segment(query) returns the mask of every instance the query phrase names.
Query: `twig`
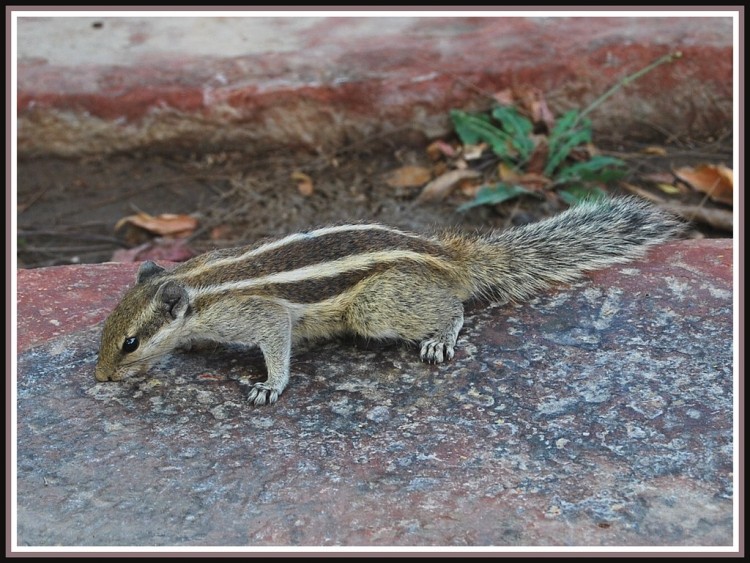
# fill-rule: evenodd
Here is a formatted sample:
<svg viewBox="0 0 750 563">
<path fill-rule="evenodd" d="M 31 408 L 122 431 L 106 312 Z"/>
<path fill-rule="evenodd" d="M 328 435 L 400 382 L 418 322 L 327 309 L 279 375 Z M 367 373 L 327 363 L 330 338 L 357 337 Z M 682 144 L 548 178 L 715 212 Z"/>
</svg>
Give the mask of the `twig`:
<svg viewBox="0 0 750 563">
<path fill-rule="evenodd" d="M 593 102 L 579 114 L 574 124 L 574 126 L 581 121 L 584 117 L 595 109 L 620 89 L 661 65 L 667 63 L 672 62 L 682 57 L 680 50 L 661 57 L 646 67 L 630 75 L 626 76 L 617 82 L 613 87 L 608 90 Z"/>
</svg>

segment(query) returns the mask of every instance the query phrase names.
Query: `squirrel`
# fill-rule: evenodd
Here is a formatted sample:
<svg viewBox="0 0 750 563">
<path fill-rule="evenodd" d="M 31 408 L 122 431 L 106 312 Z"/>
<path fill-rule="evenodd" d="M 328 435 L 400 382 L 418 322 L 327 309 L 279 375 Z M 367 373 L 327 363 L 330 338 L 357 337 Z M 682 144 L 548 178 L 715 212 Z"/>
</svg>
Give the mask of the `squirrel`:
<svg viewBox="0 0 750 563">
<path fill-rule="evenodd" d="M 400 339 L 419 342 L 421 360 L 436 364 L 454 358 L 457 337 L 464 323 L 463 303 L 474 298 L 504 302 L 522 300 L 554 284 L 574 281 L 584 273 L 643 256 L 647 249 L 675 237 L 686 227 L 681 220 L 643 201 L 626 197 L 584 202 L 544 221 L 473 236 L 448 230 L 427 237 L 380 224 L 349 224 L 325 227 L 243 247 L 216 250 L 195 257 L 169 271 L 148 260 L 139 267 L 135 282 L 104 323 L 95 375 L 97 381 L 116 381 L 151 366 L 159 357 L 199 341 L 260 346 L 267 368 L 267 381 L 255 383 L 246 399 L 255 405 L 275 403 L 289 381 L 292 344 L 301 339 L 321 339 L 348 332 L 371 339 Z"/>
</svg>

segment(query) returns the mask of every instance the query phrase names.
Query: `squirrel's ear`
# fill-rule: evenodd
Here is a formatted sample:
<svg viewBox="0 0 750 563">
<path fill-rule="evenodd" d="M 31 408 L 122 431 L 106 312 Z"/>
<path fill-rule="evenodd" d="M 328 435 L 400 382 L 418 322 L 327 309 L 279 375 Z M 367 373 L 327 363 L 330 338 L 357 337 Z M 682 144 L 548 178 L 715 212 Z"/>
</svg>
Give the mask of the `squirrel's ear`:
<svg viewBox="0 0 750 563">
<path fill-rule="evenodd" d="M 163 303 L 166 312 L 173 320 L 185 315 L 189 309 L 189 300 L 187 292 L 184 287 L 174 281 L 169 281 L 162 284 L 157 293 L 157 300 Z"/>
<path fill-rule="evenodd" d="M 165 271 L 165 268 L 159 266 L 152 261 L 145 261 L 139 268 L 136 277 L 136 283 L 139 284 L 156 275 L 160 273 Z"/>
</svg>

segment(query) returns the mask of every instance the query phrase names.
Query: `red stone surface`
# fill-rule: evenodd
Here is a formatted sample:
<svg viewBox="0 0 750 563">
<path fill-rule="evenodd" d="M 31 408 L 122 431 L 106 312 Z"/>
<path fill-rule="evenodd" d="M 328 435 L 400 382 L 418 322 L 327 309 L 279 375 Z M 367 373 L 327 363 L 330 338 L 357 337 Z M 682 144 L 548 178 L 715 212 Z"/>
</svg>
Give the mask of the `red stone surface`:
<svg viewBox="0 0 750 563">
<path fill-rule="evenodd" d="M 422 364 L 414 347 L 346 341 L 301 345 L 293 357 L 290 385 L 276 405 L 254 409 L 244 401 L 248 384 L 264 375 L 263 360 L 257 351 L 221 350 L 174 354 L 145 375 L 114 383 L 95 383 L 93 374 L 100 321 L 132 277 L 134 265 L 74 266 L 19 272 L 18 443 L 18 542 L 30 546 L 382 546 L 728 546 L 732 545 L 733 452 L 732 242 L 702 240 L 666 244 L 642 260 L 597 273 L 578 284 L 560 287 L 521 304 L 471 307 L 453 361 L 438 366 Z M 51 317 L 62 320 L 54 335 L 47 326 Z"/>
<path fill-rule="evenodd" d="M 19 270 L 17 304 L 18 321 L 17 328 L 19 353 L 37 344 L 91 327 L 104 320 L 127 288 L 134 280 L 138 264 L 119 264 L 111 263 L 85 267 L 67 266 L 23 270 Z"/>
<path fill-rule="evenodd" d="M 661 67 L 624 88 L 592 115 L 599 130 L 631 137 L 649 135 L 660 128 L 674 135 L 706 136 L 732 126 L 732 27 L 730 18 L 582 17 L 499 17 L 311 18 L 125 18 L 21 19 L 19 27 L 18 92 L 20 152 L 73 154 L 150 147 L 169 148 L 238 146 L 248 149 L 272 145 L 339 146 L 346 141 L 401 128 L 405 123 L 429 136 L 445 132 L 449 109 L 486 106 L 492 94 L 509 87 L 535 87 L 545 94 L 554 112 L 587 105 L 623 77 L 676 50 L 683 53 L 681 61 Z M 65 38 L 64 53 L 55 52 L 57 35 Z"/>
</svg>

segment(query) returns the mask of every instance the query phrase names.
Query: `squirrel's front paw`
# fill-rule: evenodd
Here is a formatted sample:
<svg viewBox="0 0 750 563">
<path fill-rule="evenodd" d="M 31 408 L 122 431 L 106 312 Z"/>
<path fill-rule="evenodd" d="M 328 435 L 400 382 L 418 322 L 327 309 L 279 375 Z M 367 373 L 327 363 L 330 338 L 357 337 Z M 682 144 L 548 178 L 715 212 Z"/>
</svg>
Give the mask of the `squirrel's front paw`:
<svg viewBox="0 0 750 563">
<path fill-rule="evenodd" d="M 444 361 L 452 359 L 454 356 L 454 347 L 451 345 L 441 341 L 430 339 L 422 342 L 421 346 L 420 357 L 423 361 L 430 363 L 440 363 Z"/>
<path fill-rule="evenodd" d="M 272 404 L 276 402 L 280 392 L 264 383 L 256 383 L 251 390 L 247 400 L 257 406 L 268 404 Z"/>
</svg>

